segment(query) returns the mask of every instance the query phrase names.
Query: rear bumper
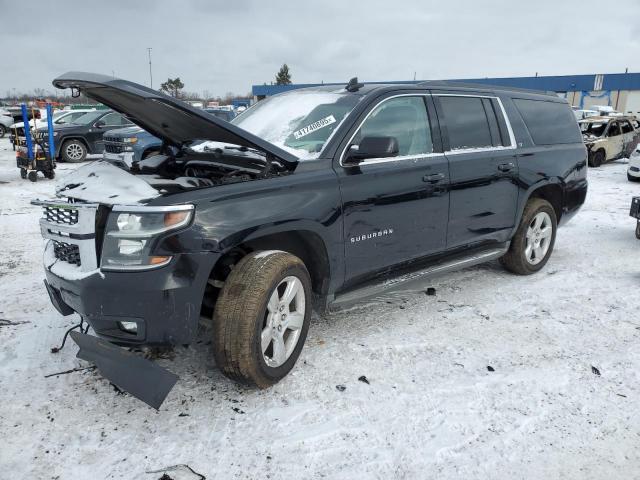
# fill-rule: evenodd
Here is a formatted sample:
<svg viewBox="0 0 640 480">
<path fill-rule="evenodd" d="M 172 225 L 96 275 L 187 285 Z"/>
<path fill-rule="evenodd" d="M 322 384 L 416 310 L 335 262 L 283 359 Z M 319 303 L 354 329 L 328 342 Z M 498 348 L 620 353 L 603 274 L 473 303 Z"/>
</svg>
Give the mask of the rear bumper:
<svg viewBox="0 0 640 480">
<path fill-rule="evenodd" d="M 64 316 L 76 311 L 89 323 L 98 336 L 120 345 L 165 345 L 188 344 L 196 337 L 201 305 L 209 274 L 217 257 L 214 253 L 176 255 L 170 263 L 158 269 L 136 272 L 102 272 L 98 270 L 87 275 L 73 278 L 63 278 L 45 269 L 47 289 L 54 307 Z M 120 328 L 120 322 L 136 322 L 138 331 L 132 334 Z"/>
<path fill-rule="evenodd" d="M 71 337 L 80 348 L 77 354 L 78 358 L 94 363 L 103 376 L 111 382 L 154 408 L 158 409 L 178 379 L 176 375 L 152 362 L 124 349 L 115 346 L 103 340 L 77 332 L 70 332 Z"/>
</svg>

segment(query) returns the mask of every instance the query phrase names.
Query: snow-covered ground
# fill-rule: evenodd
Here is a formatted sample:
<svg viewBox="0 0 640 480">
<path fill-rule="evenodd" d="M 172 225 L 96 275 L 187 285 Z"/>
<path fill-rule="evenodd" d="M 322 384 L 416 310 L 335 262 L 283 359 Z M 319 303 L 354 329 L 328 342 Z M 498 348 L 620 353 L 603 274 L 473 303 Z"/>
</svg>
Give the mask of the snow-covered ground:
<svg viewBox="0 0 640 480">
<path fill-rule="evenodd" d="M 391 294 L 343 312 L 314 318 L 307 342 L 295 370 L 277 386 L 260 392 L 231 383 L 216 370 L 207 337 L 159 362 L 182 377 L 158 413 L 128 395 L 119 394 L 97 372 L 89 370 L 45 378 L 49 374 L 89 365 L 75 358 L 77 347 L 72 343 L 56 355 L 49 352 L 76 318 L 59 316 L 50 304 L 42 284 L 39 210 L 29 205 L 30 199 L 52 195 L 53 182 L 42 179 L 36 184 L 20 179 L 9 143 L 5 138 L 0 147 L 0 479 L 159 479 L 167 467 L 184 463 L 208 478 L 298 478 L 577 479 L 640 479 L 640 242 L 634 238 L 634 220 L 627 216 L 632 194 L 640 195 L 640 185 L 626 181 L 626 160 L 591 169 L 589 199 L 578 216 L 559 233 L 554 254 L 543 272 L 527 277 L 512 276 L 493 263 L 451 274 L 414 291 Z M 200 478 L 183 466 L 165 473 L 172 479 Z M 424 295 L 425 287 L 436 287 L 436 296 Z M 76 167 L 61 163 L 58 174 Z M 364 374 L 370 384 L 357 380 Z"/>
</svg>

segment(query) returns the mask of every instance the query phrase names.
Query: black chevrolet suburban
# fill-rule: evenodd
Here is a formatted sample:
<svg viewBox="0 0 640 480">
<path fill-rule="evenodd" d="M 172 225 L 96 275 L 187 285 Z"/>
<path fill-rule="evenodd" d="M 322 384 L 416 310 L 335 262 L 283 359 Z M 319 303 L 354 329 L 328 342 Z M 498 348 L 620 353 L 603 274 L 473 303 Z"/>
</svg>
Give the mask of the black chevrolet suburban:
<svg viewBox="0 0 640 480">
<path fill-rule="evenodd" d="M 166 371 L 120 346 L 188 344 L 195 339 L 200 321 L 210 321 L 216 363 L 227 377 L 264 388 L 277 382 L 293 368 L 306 338 L 311 310 L 339 306 L 434 275 L 498 258 L 513 274 L 530 275 L 544 267 L 552 252 L 558 226 L 570 219 L 584 202 L 587 190 L 587 154 L 576 120 L 566 101 L 552 94 L 499 87 L 442 82 L 401 85 L 361 84 L 354 78 L 343 88 L 330 86 L 292 91 L 261 101 L 229 123 L 141 85 L 101 75 L 72 72 L 53 80 L 56 87 L 76 89 L 113 109 L 163 141 L 161 153 L 134 163 L 128 172 L 102 161 L 83 166 L 59 183 L 56 200 L 36 201 L 45 211 L 40 225 L 46 243 L 44 259 L 47 289 L 53 304 L 63 316 L 77 312 L 98 337 L 71 332 L 81 349 L 78 356 L 95 362 L 105 377 L 157 408 L 176 380 Z"/>
</svg>

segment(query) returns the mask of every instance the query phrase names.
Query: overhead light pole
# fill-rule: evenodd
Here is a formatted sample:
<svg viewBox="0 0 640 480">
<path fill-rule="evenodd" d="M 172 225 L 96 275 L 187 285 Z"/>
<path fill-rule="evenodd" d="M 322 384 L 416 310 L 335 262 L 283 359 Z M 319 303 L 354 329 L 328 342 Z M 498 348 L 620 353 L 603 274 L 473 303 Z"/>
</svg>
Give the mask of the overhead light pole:
<svg viewBox="0 0 640 480">
<path fill-rule="evenodd" d="M 147 47 L 148 52 L 149 68 L 150 82 L 150 86 L 151 90 L 153 88 L 152 71 L 151 50 L 153 49 L 151 47 Z"/>
</svg>

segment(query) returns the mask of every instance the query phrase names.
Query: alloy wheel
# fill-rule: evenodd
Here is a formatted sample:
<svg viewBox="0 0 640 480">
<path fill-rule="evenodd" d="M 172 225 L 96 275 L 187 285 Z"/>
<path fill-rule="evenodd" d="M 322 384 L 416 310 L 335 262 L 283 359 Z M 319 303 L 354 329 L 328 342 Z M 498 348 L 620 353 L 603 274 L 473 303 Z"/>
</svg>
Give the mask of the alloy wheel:
<svg viewBox="0 0 640 480">
<path fill-rule="evenodd" d="M 292 354 L 297 345 L 304 322 L 306 305 L 304 286 L 296 276 L 288 276 L 282 280 L 270 295 L 261 335 L 261 347 L 265 363 L 270 367 L 275 368 L 282 366 Z"/>
<path fill-rule="evenodd" d="M 83 148 L 79 145 L 75 143 L 70 143 L 66 148 L 66 153 L 67 157 L 73 160 L 79 160 L 82 158 L 83 154 Z"/>
<path fill-rule="evenodd" d="M 535 265 L 541 262 L 545 257 L 550 247 L 553 231 L 553 226 L 550 215 L 542 210 L 534 216 L 527 230 L 526 236 L 525 257 L 530 264 Z"/>
</svg>

